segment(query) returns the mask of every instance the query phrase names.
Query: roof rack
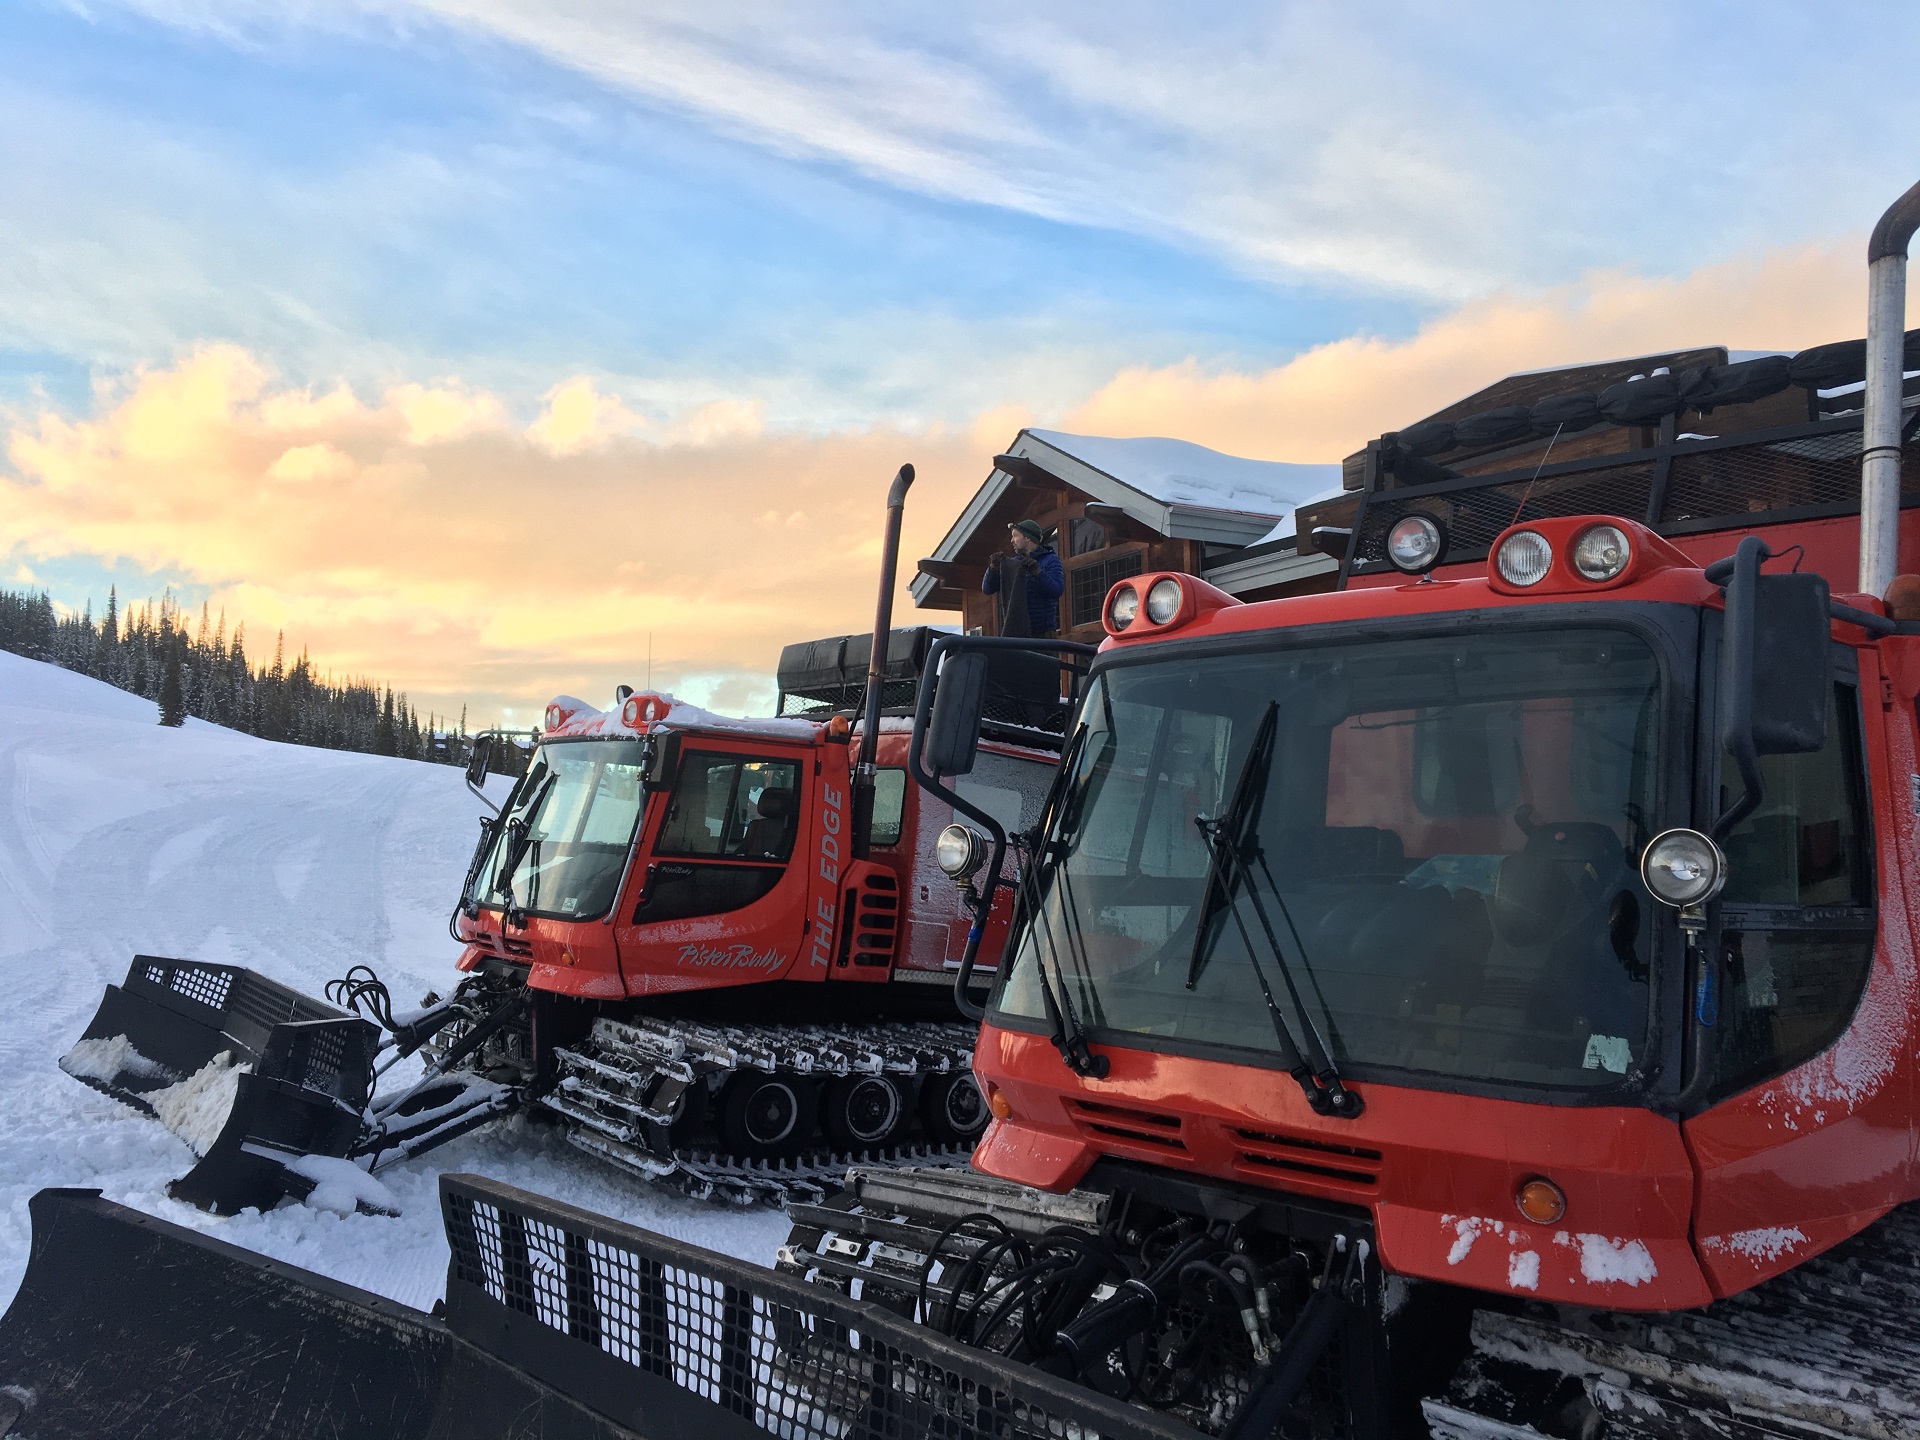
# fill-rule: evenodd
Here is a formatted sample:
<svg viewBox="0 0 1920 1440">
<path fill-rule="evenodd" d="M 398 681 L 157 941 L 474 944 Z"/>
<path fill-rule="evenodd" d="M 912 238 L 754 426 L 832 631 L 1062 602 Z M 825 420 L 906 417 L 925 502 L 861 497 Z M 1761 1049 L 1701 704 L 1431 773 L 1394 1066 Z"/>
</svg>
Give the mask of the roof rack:
<svg viewBox="0 0 1920 1440">
<path fill-rule="evenodd" d="M 1634 519 L 1663 535 L 1676 536 L 1858 514 L 1860 502 L 1861 415 L 1855 413 L 1802 424 L 1743 432 L 1723 438 L 1679 438 L 1648 448 L 1510 471 L 1407 484 L 1390 469 L 1391 453 L 1379 440 L 1368 445 L 1362 489 L 1301 507 L 1297 515 L 1303 549 L 1338 550 L 1314 541 L 1315 531 L 1351 532 L 1339 584 L 1353 576 L 1392 572 L 1384 551 L 1387 531 L 1409 513 L 1431 514 L 1448 528 L 1449 563 L 1483 559 L 1496 535 L 1522 520 L 1598 513 Z M 1902 508 L 1920 506 L 1920 409 L 1909 399 L 1903 426 Z"/>
</svg>

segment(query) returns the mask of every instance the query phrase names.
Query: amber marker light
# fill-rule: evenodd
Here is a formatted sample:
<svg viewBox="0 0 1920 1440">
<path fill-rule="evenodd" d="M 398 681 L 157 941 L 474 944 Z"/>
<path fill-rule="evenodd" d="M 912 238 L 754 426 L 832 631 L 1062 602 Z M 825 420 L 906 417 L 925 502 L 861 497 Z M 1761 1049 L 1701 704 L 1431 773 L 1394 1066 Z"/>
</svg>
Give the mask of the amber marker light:
<svg viewBox="0 0 1920 1440">
<path fill-rule="evenodd" d="M 1517 1206 L 1524 1217 L 1538 1224 L 1547 1225 L 1557 1224 L 1566 1214 L 1566 1198 L 1563 1191 L 1554 1183 L 1543 1178 L 1535 1178 L 1522 1183 L 1516 1195 Z"/>
<path fill-rule="evenodd" d="M 990 1083 L 986 1086 L 988 1107 L 996 1119 L 1006 1120 L 1012 1117 L 1012 1106 L 1004 1093 L 996 1086 Z"/>
</svg>

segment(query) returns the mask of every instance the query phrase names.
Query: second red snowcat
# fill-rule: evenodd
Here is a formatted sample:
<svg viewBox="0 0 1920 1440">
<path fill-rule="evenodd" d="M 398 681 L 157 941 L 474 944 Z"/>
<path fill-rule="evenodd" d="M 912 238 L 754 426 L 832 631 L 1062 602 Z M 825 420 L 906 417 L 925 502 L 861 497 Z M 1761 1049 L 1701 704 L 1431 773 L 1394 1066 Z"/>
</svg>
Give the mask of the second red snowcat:
<svg viewBox="0 0 1920 1440">
<path fill-rule="evenodd" d="M 888 547 L 876 633 L 787 647 L 779 718 L 733 719 L 624 687 L 609 712 L 563 696 L 548 705 L 538 746 L 503 807 L 486 822 L 452 922 L 464 977 L 451 994 L 402 1013 L 370 969 L 356 965 L 319 1002 L 243 968 L 140 955 L 62 1063 L 69 1073 L 168 1122 L 204 1156 L 172 1193 L 223 1214 L 307 1191 L 343 1159 L 376 1171 L 517 1109 L 561 1121 L 573 1143 L 620 1168 L 706 1196 L 743 1200 L 819 1194 L 837 1184 L 851 1158 L 884 1164 L 964 1154 L 988 1119 L 970 1072 L 973 1030 L 955 1007 L 955 978 L 970 944 L 997 955 L 1011 906 L 1003 900 L 976 933 L 933 854 L 951 809 L 906 780 L 910 706 L 934 635 L 924 628 L 892 630 L 888 605 L 907 471 L 889 496 Z M 965 793 L 1013 828 L 1033 821 L 1057 759 L 1061 667 L 1032 663 L 995 674 L 995 734 Z M 375 1089 L 376 1076 L 417 1050 L 428 1063 L 408 1084 Z"/>
</svg>

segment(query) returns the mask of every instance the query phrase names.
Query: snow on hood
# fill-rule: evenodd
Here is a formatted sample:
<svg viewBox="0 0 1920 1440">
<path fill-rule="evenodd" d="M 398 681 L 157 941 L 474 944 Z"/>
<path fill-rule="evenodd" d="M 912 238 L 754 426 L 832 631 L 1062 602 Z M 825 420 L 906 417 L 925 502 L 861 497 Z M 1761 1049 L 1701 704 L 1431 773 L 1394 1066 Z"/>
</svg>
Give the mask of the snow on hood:
<svg viewBox="0 0 1920 1440">
<path fill-rule="evenodd" d="M 1257 460 L 1228 455 L 1191 442 L 1168 438 L 1112 438 L 1084 436 L 1031 428 L 1027 433 L 1138 491 L 1164 503 L 1273 516 L 1290 516 L 1293 507 L 1340 485 L 1342 467 L 1337 463 L 1308 464 Z"/>
</svg>

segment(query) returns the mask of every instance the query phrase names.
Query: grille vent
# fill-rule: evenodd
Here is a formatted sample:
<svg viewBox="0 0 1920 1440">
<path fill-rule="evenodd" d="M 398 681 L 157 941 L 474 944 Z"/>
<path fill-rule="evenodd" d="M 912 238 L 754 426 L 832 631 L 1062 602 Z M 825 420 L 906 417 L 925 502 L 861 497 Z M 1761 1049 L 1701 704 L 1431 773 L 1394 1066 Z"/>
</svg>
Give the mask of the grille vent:
<svg viewBox="0 0 1920 1440">
<path fill-rule="evenodd" d="M 1182 1122 L 1177 1116 L 1145 1111 L 1106 1103 L 1076 1099 L 1070 1102 L 1072 1119 L 1082 1131 L 1091 1135 L 1149 1146 L 1159 1150 L 1184 1152 L 1187 1148 L 1181 1136 Z"/>
<path fill-rule="evenodd" d="M 1377 1187 L 1382 1153 L 1374 1149 L 1238 1128 L 1233 1133 L 1242 1146 L 1237 1159 L 1241 1169 L 1266 1175 L 1283 1174 L 1303 1175 L 1369 1189 Z"/>
</svg>

